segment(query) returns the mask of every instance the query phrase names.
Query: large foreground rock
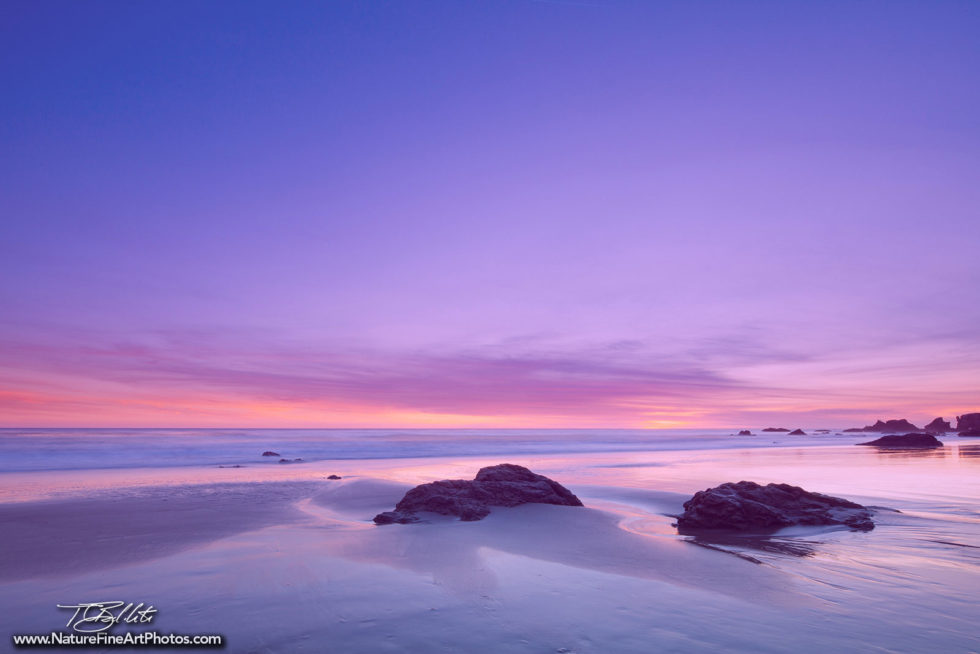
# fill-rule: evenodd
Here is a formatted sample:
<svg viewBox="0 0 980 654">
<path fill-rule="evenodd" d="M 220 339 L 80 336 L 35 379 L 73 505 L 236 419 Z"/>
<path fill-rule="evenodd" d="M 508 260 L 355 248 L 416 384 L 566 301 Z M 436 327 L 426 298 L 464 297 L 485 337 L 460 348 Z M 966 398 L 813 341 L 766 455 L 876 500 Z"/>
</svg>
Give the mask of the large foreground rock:
<svg viewBox="0 0 980 654">
<path fill-rule="evenodd" d="M 912 432 L 923 431 L 905 419 L 895 419 L 886 421 L 877 420 L 875 424 L 861 428 L 854 428 L 843 430 L 848 433 L 861 432 L 895 433 Z"/>
<path fill-rule="evenodd" d="M 415 522 L 419 512 L 432 512 L 445 515 L 454 515 L 465 521 L 479 520 L 488 515 L 492 506 L 511 507 L 527 503 L 539 503 L 569 506 L 583 506 L 582 502 L 564 486 L 546 477 L 514 464 L 501 464 L 480 469 L 474 480 L 443 480 L 420 485 L 407 492 L 392 511 L 379 514 L 373 519 L 376 524 Z"/>
<path fill-rule="evenodd" d="M 884 448 L 909 449 L 929 449 L 943 446 L 943 443 L 937 439 L 934 435 L 925 433 L 909 433 L 902 435 L 891 435 L 883 436 L 875 440 L 858 444 L 858 445 L 873 446 Z"/>
<path fill-rule="evenodd" d="M 718 529 L 741 530 L 773 530 L 794 525 L 843 525 L 860 530 L 874 529 L 870 510 L 858 504 L 843 499 L 806 491 L 801 488 L 785 484 L 769 484 L 764 486 L 748 480 L 735 483 L 727 483 L 697 493 L 683 505 L 685 510 L 676 523 L 681 530 Z"/>
</svg>

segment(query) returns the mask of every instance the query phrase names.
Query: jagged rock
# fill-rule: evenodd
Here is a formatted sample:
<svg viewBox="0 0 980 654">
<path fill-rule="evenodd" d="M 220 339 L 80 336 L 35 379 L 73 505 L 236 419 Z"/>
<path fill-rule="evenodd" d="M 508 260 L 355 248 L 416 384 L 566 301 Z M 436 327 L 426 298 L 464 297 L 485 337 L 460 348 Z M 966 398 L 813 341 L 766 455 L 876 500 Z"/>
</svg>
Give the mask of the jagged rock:
<svg viewBox="0 0 980 654">
<path fill-rule="evenodd" d="M 874 425 L 866 426 L 862 428 L 852 428 L 843 430 L 847 433 L 866 432 L 891 433 L 914 432 L 923 431 L 905 419 L 894 419 L 885 421 L 878 420 Z"/>
<path fill-rule="evenodd" d="M 753 530 L 773 530 L 796 525 L 843 525 L 860 530 L 870 530 L 874 528 L 870 510 L 858 504 L 843 499 L 806 491 L 801 488 L 787 484 L 769 484 L 764 486 L 748 480 L 735 483 L 727 483 L 697 493 L 683 505 L 685 510 L 676 523 L 681 531 L 708 529 Z"/>
<path fill-rule="evenodd" d="M 959 432 L 958 435 L 962 437 L 980 437 L 980 428 L 972 428 Z"/>
<path fill-rule="evenodd" d="M 874 446 L 884 448 L 915 449 L 926 449 L 938 447 L 942 447 L 943 443 L 934 436 L 930 434 L 922 433 L 910 433 L 902 435 L 891 435 L 883 436 L 873 441 L 857 444 L 861 445 Z"/>
<path fill-rule="evenodd" d="M 957 426 L 956 431 L 961 432 L 973 429 L 980 429 L 980 413 L 970 413 L 957 417 Z"/>
<path fill-rule="evenodd" d="M 580 500 L 562 485 L 544 476 L 536 474 L 524 467 L 512 464 L 501 464 L 480 469 L 474 480 L 443 480 L 420 485 L 407 492 L 393 511 L 380 514 L 373 519 L 378 524 L 389 524 L 393 522 L 412 522 L 417 520 L 417 512 L 431 512 L 446 515 L 454 515 L 465 521 L 477 521 L 487 516 L 492 506 L 510 507 L 528 503 L 540 503 L 570 506 L 583 506 Z"/>
<path fill-rule="evenodd" d="M 738 432 L 739 437 L 740 436 L 744 436 L 753 435 L 751 431 L 749 430 L 742 430 Z"/>
<path fill-rule="evenodd" d="M 273 451 L 266 451 L 262 453 L 262 456 L 273 456 L 277 457 L 282 456 L 278 453 Z"/>
<path fill-rule="evenodd" d="M 303 462 L 302 458 L 289 459 L 281 458 L 279 461 L 280 464 L 296 463 Z"/>
<path fill-rule="evenodd" d="M 788 434 L 789 435 L 806 435 L 806 434 L 803 430 L 798 428 Z"/>
<path fill-rule="evenodd" d="M 790 430 L 786 428 L 775 428 L 770 427 L 762 429 L 763 432 L 789 432 Z"/>
<path fill-rule="evenodd" d="M 332 474 L 327 477 L 328 480 L 338 480 L 342 479 L 342 477 L 335 474 Z"/>
<path fill-rule="evenodd" d="M 924 429 L 927 433 L 934 433 L 939 434 L 948 432 L 953 430 L 950 422 L 944 420 L 939 416 L 925 426 Z"/>
</svg>

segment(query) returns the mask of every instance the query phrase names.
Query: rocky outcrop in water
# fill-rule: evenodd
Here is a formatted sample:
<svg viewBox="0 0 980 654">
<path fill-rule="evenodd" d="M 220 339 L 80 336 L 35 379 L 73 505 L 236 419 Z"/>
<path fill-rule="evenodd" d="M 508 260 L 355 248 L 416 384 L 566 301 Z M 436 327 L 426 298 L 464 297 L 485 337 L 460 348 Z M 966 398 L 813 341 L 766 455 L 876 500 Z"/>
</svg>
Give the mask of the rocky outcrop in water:
<svg viewBox="0 0 980 654">
<path fill-rule="evenodd" d="M 582 502 L 564 486 L 546 477 L 514 464 L 501 464 L 480 469 L 474 480 L 443 480 L 420 485 L 407 492 L 392 511 L 381 513 L 374 517 L 375 524 L 405 523 L 417 521 L 419 512 L 432 512 L 437 514 L 458 516 L 462 521 L 475 521 L 486 517 L 494 506 L 511 507 L 527 503 L 539 503 L 569 506 L 583 506 Z"/>
<path fill-rule="evenodd" d="M 683 533 L 707 529 L 748 530 L 770 530 L 799 525 L 842 525 L 859 530 L 870 530 L 874 528 L 871 510 L 848 500 L 806 491 L 802 488 L 785 484 L 769 484 L 764 486 L 748 480 L 735 483 L 727 483 L 697 493 L 684 504 L 684 513 L 678 517 L 677 526 Z"/>
<path fill-rule="evenodd" d="M 790 430 L 786 428 L 775 428 L 770 427 L 762 429 L 763 432 L 789 432 Z"/>
<path fill-rule="evenodd" d="M 980 428 L 972 428 L 959 432 L 958 436 L 965 437 L 980 437 Z"/>
<path fill-rule="evenodd" d="M 980 413 L 970 413 L 957 417 L 957 424 L 956 431 L 961 432 L 973 429 L 980 429 Z"/>
<path fill-rule="evenodd" d="M 803 430 L 798 428 L 788 433 L 790 434 L 787 435 L 806 435 L 806 434 Z"/>
<path fill-rule="evenodd" d="M 282 456 L 278 453 L 273 451 L 266 451 L 262 453 L 262 456 L 267 457 L 273 457 L 271 456 L 277 457 Z"/>
<path fill-rule="evenodd" d="M 951 423 L 942 419 L 941 417 L 937 417 L 924 427 L 924 431 L 928 433 L 940 434 L 953 431 Z"/>
<path fill-rule="evenodd" d="M 893 433 L 916 432 L 923 431 L 905 419 L 895 419 L 886 421 L 877 420 L 874 425 L 866 426 L 862 428 L 852 428 L 843 430 L 847 433 L 874 432 L 883 433 Z"/>
<path fill-rule="evenodd" d="M 746 436 L 753 435 L 751 431 L 749 430 L 742 430 L 738 432 L 739 437 L 740 436 Z"/>
<path fill-rule="evenodd" d="M 884 448 L 907 449 L 929 449 L 943 446 L 943 443 L 937 439 L 934 435 L 925 433 L 909 433 L 902 435 L 891 435 L 883 436 L 873 441 L 858 444 L 858 445 L 873 446 Z"/>
</svg>

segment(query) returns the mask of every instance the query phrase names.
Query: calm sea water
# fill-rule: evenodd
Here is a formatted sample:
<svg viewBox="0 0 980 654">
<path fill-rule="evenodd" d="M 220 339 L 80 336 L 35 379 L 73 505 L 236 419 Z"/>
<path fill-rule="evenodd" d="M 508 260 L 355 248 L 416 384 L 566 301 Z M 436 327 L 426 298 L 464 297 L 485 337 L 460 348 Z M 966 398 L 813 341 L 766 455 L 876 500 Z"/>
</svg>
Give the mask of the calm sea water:
<svg viewBox="0 0 980 654">
<path fill-rule="evenodd" d="M 736 437 L 731 430 L 544 430 L 522 429 L 490 430 L 464 429 L 407 430 L 285 429 L 0 429 L 0 472 L 180 466 L 277 464 L 279 457 L 262 457 L 263 451 L 274 451 L 284 458 L 308 461 L 331 460 L 513 455 L 771 447 L 775 445 L 818 445 L 863 439 L 834 433 L 792 438 L 783 433 L 760 433 L 751 437 Z"/>
</svg>

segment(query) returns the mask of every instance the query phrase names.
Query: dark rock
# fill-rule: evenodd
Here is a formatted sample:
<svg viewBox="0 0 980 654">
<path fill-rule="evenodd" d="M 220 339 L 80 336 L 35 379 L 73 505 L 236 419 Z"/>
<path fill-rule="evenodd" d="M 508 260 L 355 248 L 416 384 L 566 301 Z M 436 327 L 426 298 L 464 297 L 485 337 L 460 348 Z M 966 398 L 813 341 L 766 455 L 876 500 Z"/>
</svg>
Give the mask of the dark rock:
<svg viewBox="0 0 980 654">
<path fill-rule="evenodd" d="M 342 479 L 342 477 L 334 474 L 332 474 L 327 477 L 328 480 L 338 480 Z"/>
<path fill-rule="evenodd" d="M 980 413 L 970 413 L 957 417 L 957 426 L 956 431 L 961 432 L 973 429 L 980 429 Z"/>
<path fill-rule="evenodd" d="M 940 417 L 937 417 L 923 428 L 928 433 L 940 434 L 953 431 L 951 424 Z"/>
<path fill-rule="evenodd" d="M 761 430 L 764 432 L 789 432 L 790 430 L 786 428 L 776 428 L 768 427 L 770 428 L 765 428 Z"/>
<path fill-rule="evenodd" d="M 883 436 L 873 441 L 857 444 L 861 445 L 874 446 L 884 448 L 916 449 L 942 447 L 943 443 L 934 436 L 930 434 L 920 433 L 910 433 L 902 435 L 891 435 Z"/>
<path fill-rule="evenodd" d="M 580 500 L 562 485 L 544 476 L 536 474 L 524 467 L 512 464 L 500 464 L 495 466 L 482 468 L 473 480 L 443 480 L 420 485 L 407 492 L 395 507 L 395 511 L 380 514 L 373 520 L 378 524 L 389 524 L 393 522 L 411 522 L 417 520 L 416 513 L 426 511 L 440 514 L 457 516 L 464 521 L 477 521 L 487 516 L 492 506 L 511 507 L 527 503 L 539 503 L 570 506 L 583 506 Z"/>
<path fill-rule="evenodd" d="M 867 432 L 888 433 L 918 432 L 923 431 L 905 419 L 894 419 L 886 421 L 877 420 L 874 425 L 866 426 L 862 428 L 852 428 L 843 430 L 847 433 Z"/>
<path fill-rule="evenodd" d="M 738 432 L 739 437 L 740 436 L 744 436 L 753 435 L 751 431 L 749 430 L 742 430 Z"/>
<path fill-rule="evenodd" d="M 263 452 L 262 456 L 277 456 L 275 457 L 281 456 L 279 453 L 272 451 L 267 451 Z"/>
<path fill-rule="evenodd" d="M 685 510 L 676 523 L 681 531 L 708 529 L 753 530 L 773 530 L 796 525 L 843 525 L 860 530 L 874 529 L 870 509 L 844 499 L 806 491 L 801 488 L 785 484 L 770 484 L 763 486 L 753 482 L 741 481 L 736 483 L 727 483 L 697 493 L 683 505 Z"/>
<path fill-rule="evenodd" d="M 959 432 L 958 435 L 962 437 L 980 437 L 980 428 L 972 428 Z"/>
<path fill-rule="evenodd" d="M 381 513 L 375 516 L 373 520 L 376 524 L 380 525 L 397 523 L 406 524 L 419 521 L 418 517 L 393 511 Z"/>
<path fill-rule="evenodd" d="M 296 463 L 303 462 L 302 458 L 289 459 L 281 458 L 279 461 L 280 464 L 289 463 Z"/>
<path fill-rule="evenodd" d="M 791 432 L 790 431 L 788 435 L 806 435 L 806 433 L 801 429 L 795 429 L 795 430 Z"/>
</svg>

